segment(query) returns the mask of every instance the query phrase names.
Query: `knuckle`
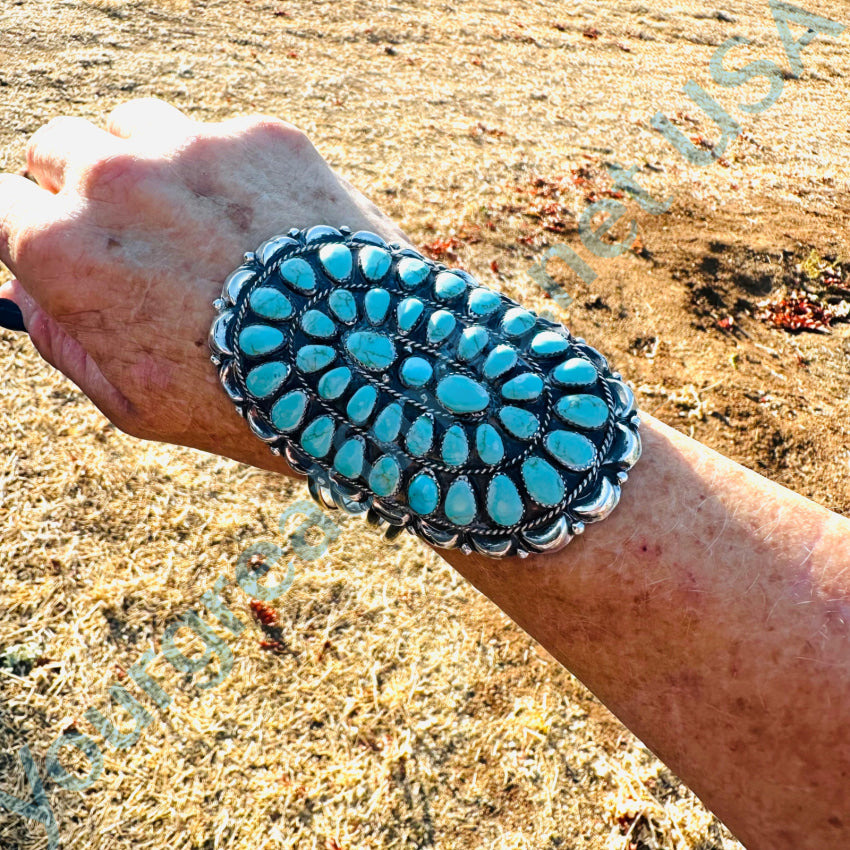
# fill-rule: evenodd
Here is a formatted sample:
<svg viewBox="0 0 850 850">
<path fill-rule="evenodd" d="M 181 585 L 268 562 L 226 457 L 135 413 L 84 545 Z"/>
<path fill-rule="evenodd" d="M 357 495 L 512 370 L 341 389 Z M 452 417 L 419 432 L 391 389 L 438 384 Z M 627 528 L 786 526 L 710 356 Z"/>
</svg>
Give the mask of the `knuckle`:
<svg viewBox="0 0 850 850">
<path fill-rule="evenodd" d="M 125 200 L 136 193 L 140 187 L 152 177 L 155 170 L 154 164 L 131 153 L 119 153 L 101 157 L 81 166 L 78 177 L 78 184 L 80 192 L 91 199 L 106 202 L 116 199 Z"/>
</svg>

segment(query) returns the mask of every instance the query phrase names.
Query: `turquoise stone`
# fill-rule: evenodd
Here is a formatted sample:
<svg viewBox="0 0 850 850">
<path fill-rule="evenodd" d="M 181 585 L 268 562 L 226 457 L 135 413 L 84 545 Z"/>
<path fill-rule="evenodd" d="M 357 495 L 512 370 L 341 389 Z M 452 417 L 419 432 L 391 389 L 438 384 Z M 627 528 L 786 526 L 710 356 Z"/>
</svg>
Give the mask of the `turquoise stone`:
<svg viewBox="0 0 850 850">
<path fill-rule="evenodd" d="M 515 349 L 510 346 L 504 345 L 497 345 L 488 355 L 484 363 L 482 370 L 484 377 L 490 380 L 494 380 L 513 368 L 517 361 L 517 353 Z"/>
<path fill-rule="evenodd" d="M 401 405 L 397 403 L 392 403 L 383 409 L 376 419 L 372 430 L 374 435 L 379 441 L 389 443 L 394 441 L 397 437 L 401 426 L 402 410 Z"/>
<path fill-rule="evenodd" d="M 524 461 L 522 465 L 522 476 L 528 494 L 539 504 L 545 507 L 552 507 L 560 503 L 564 497 L 565 487 L 563 480 L 556 470 L 546 461 L 540 457 L 532 456 Z"/>
<path fill-rule="evenodd" d="M 366 295 L 364 300 L 364 304 L 367 316 L 371 323 L 377 325 L 382 323 L 386 317 L 387 312 L 390 304 L 390 295 L 387 290 L 380 288 L 369 290 Z"/>
<path fill-rule="evenodd" d="M 607 406 L 601 398 L 587 394 L 576 394 L 561 398 L 557 404 L 555 409 L 558 416 L 568 423 L 584 429 L 594 429 L 599 428 L 607 422 L 609 414 Z"/>
<path fill-rule="evenodd" d="M 245 379 L 246 387 L 251 395 L 257 398 L 266 398 L 275 393 L 283 384 L 289 373 L 289 368 L 285 363 L 272 361 L 260 365 L 250 371 Z"/>
<path fill-rule="evenodd" d="M 238 343 L 239 347 L 247 356 L 260 356 L 272 352 L 281 346 L 284 340 L 284 334 L 277 328 L 265 325 L 250 325 L 240 331 Z"/>
<path fill-rule="evenodd" d="M 477 428 L 476 435 L 476 446 L 478 454 L 482 461 L 487 464 L 492 465 L 498 464 L 504 458 L 504 446 L 501 437 L 494 427 L 489 424 L 482 424 Z"/>
<path fill-rule="evenodd" d="M 427 331 L 427 336 L 428 342 L 435 345 L 444 341 L 453 331 L 456 325 L 456 320 L 453 314 L 444 310 L 438 310 L 432 314 L 429 320 Z"/>
<path fill-rule="evenodd" d="M 291 316 L 293 308 L 290 301 L 278 290 L 272 287 L 260 287 L 252 292 L 249 298 L 250 305 L 253 311 L 263 318 L 272 320 L 285 321 Z"/>
<path fill-rule="evenodd" d="M 590 362 L 582 358 L 572 358 L 558 365 L 551 373 L 552 380 L 560 386 L 569 387 L 587 386 L 595 382 L 598 376 L 596 369 Z"/>
<path fill-rule="evenodd" d="M 388 337 L 376 332 L 368 331 L 351 333 L 346 340 L 345 345 L 349 353 L 353 357 L 365 368 L 375 371 L 384 371 L 393 363 L 396 357 L 395 347 Z"/>
<path fill-rule="evenodd" d="M 469 311 L 477 316 L 486 316 L 498 309 L 501 304 L 501 299 L 498 293 L 492 291 L 482 287 L 482 288 L 473 289 L 468 300 L 468 307 Z"/>
<path fill-rule="evenodd" d="M 380 280 L 386 275 L 390 268 L 391 264 L 391 257 L 388 252 L 380 248 L 372 246 L 362 247 L 359 253 L 359 264 L 362 272 L 365 277 L 372 282 L 376 282 Z"/>
<path fill-rule="evenodd" d="M 408 506 L 416 513 L 423 516 L 431 514 L 437 506 L 439 499 L 439 490 L 436 481 L 428 473 L 418 473 L 411 481 L 407 490 Z"/>
<path fill-rule="evenodd" d="M 391 495 L 397 490 L 400 478 L 400 469 L 396 459 L 386 454 L 374 464 L 369 475 L 369 488 L 379 497 L 386 497 Z"/>
<path fill-rule="evenodd" d="M 270 418 L 275 427 L 282 432 L 287 432 L 293 430 L 300 424 L 306 408 L 307 398 L 306 394 L 300 390 L 293 390 L 282 397 L 271 407 Z"/>
<path fill-rule="evenodd" d="M 536 355 L 544 357 L 554 356 L 562 353 L 569 348 L 569 341 L 564 337 L 553 331 L 544 331 L 535 335 L 531 343 L 531 349 Z"/>
<path fill-rule="evenodd" d="M 483 326 L 475 325 L 464 330 L 458 343 L 457 352 L 458 358 L 462 361 L 470 361 L 479 355 L 489 342 L 489 334 Z"/>
<path fill-rule="evenodd" d="M 312 373 L 321 370 L 330 364 L 336 358 L 336 353 L 334 349 L 328 346 L 322 345 L 307 345 L 299 349 L 296 356 L 296 363 L 300 371 L 307 373 Z"/>
<path fill-rule="evenodd" d="M 515 525 L 521 521 L 524 510 L 524 506 L 516 487 L 509 477 L 503 474 L 497 474 L 491 482 L 488 488 L 486 505 L 488 514 L 498 524 L 506 527 Z"/>
<path fill-rule="evenodd" d="M 454 425 L 446 431 L 443 439 L 442 448 L 442 456 L 445 463 L 454 466 L 460 466 L 467 462 L 469 455 L 469 449 L 468 442 L 465 431 L 460 425 Z"/>
<path fill-rule="evenodd" d="M 283 262 L 280 266 L 278 270 L 279 275 L 294 289 L 302 293 L 312 293 L 316 288 L 316 279 L 314 271 L 307 261 L 301 258 L 292 258 Z"/>
<path fill-rule="evenodd" d="M 276 429 L 284 432 L 291 431 L 299 426 L 307 408 L 307 394 L 301 390 L 293 390 L 277 400 L 272 407 L 270 418 Z"/>
<path fill-rule="evenodd" d="M 353 438 L 346 441 L 337 452 L 334 459 L 334 466 L 337 471 L 348 478 L 353 479 L 358 478 L 362 473 L 364 457 L 364 441 L 360 438 Z"/>
<path fill-rule="evenodd" d="M 401 301 L 397 308 L 397 321 L 400 332 L 407 332 L 413 328 L 419 319 L 423 312 L 424 306 L 422 301 L 414 297 L 408 297 Z"/>
<path fill-rule="evenodd" d="M 304 430 L 301 435 L 300 441 L 302 448 L 315 458 L 322 458 L 329 452 L 335 431 L 334 420 L 329 416 L 321 416 L 311 422 Z"/>
<path fill-rule="evenodd" d="M 524 409 L 512 406 L 503 407 L 499 412 L 499 418 L 507 431 L 517 438 L 523 440 L 529 440 L 536 434 L 539 427 L 539 421 L 535 415 Z"/>
<path fill-rule="evenodd" d="M 436 395 L 441 404 L 451 412 L 460 414 L 480 412 L 488 406 L 490 399 L 488 392 L 482 384 L 466 376 L 458 374 L 452 374 L 440 380 L 436 390 Z"/>
<path fill-rule="evenodd" d="M 301 326 L 306 333 L 313 337 L 326 339 L 334 336 L 336 332 L 336 325 L 327 315 L 318 310 L 308 310 L 303 316 L 301 320 Z"/>
<path fill-rule="evenodd" d="M 532 401 L 537 399 L 540 395 L 543 389 L 544 384 L 542 379 L 536 373 L 526 372 L 512 379 L 504 384 L 501 391 L 503 397 L 509 400 L 520 401 Z"/>
<path fill-rule="evenodd" d="M 403 362 L 400 369 L 400 377 L 402 381 L 407 387 L 414 388 L 419 388 L 425 386 L 431 379 L 433 375 L 433 369 L 430 363 L 426 360 L 420 357 L 410 357 Z"/>
<path fill-rule="evenodd" d="M 352 375 L 351 371 L 345 365 L 331 370 L 322 376 L 318 383 L 318 392 L 321 397 L 328 400 L 334 400 L 343 394 L 351 381 Z"/>
<path fill-rule="evenodd" d="M 556 430 L 548 434 L 544 442 L 545 448 L 561 465 L 570 470 L 578 472 L 586 471 L 592 467 L 596 458 L 596 450 L 594 444 L 584 436 L 571 431 Z"/>
<path fill-rule="evenodd" d="M 357 317 L 357 307 L 355 299 L 353 295 L 349 290 L 343 289 L 339 289 L 333 291 L 330 295 L 328 301 L 330 308 L 340 321 L 347 323 L 351 323 L 355 321 Z"/>
<path fill-rule="evenodd" d="M 351 275 L 353 263 L 350 249 L 342 244 L 336 243 L 324 245 L 319 251 L 319 261 L 328 275 L 340 283 Z"/>
<path fill-rule="evenodd" d="M 397 267 L 397 274 L 402 285 L 409 289 L 413 289 L 422 283 L 428 276 L 430 272 L 429 266 L 423 261 L 413 258 L 406 257 L 400 260 Z"/>
<path fill-rule="evenodd" d="M 508 310 L 505 314 L 502 324 L 503 332 L 508 336 L 520 336 L 526 333 L 536 325 L 537 318 L 534 314 L 520 307 L 515 307 Z"/>
<path fill-rule="evenodd" d="M 476 514 L 476 503 L 475 496 L 469 483 L 463 479 L 458 479 L 450 486 L 447 492 L 444 503 L 444 511 L 448 520 L 458 526 L 465 526 L 472 522 Z"/>
<path fill-rule="evenodd" d="M 408 432 L 406 438 L 406 446 L 409 453 L 414 456 L 419 457 L 423 456 L 429 452 L 433 443 L 434 431 L 434 426 L 433 419 L 427 414 L 419 417 L 415 420 Z"/>
<path fill-rule="evenodd" d="M 447 300 L 458 296 L 466 291 L 467 285 L 465 280 L 457 275 L 450 272 L 442 272 L 437 275 L 435 282 L 435 292 L 437 297 L 443 300 Z"/>
<path fill-rule="evenodd" d="M 348 417 L 354 424 L 361 425 L 367 421 L 371 415 L 377 399 L 377 391 L 373 386 L 368 385 L 362 387 L 356 391 L 350 400 L 347 406 L 347 413 Z"/>
</svg>

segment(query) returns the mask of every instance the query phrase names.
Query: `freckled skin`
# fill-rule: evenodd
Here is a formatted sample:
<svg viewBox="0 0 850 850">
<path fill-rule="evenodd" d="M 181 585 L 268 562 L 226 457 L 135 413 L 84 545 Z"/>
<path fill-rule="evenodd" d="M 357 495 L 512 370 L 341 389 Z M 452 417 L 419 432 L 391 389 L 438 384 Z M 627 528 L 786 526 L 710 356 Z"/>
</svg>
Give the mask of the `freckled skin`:
<svg viewBox="0 0 850 850">
<path fill-rule="evenodd" d="M 554 555 L 502 561 L 441 551 L 447 560 L 581 679 L 724 820 L 750 850 L 830 850 L 850 843 L 850 523 L 643 415 L 644 452 L 614 514 Z M 43 356 L 77 383 L 113 422 L 135 436 L 196 447 L 261 467 L 291 474 L 250 431 L 227 399 L 209 360 L 206 337 L 223 280 L 260 241 L 292 228 L 324 223 L 374 230 L 389 240 L 405 241 L 400 229 L 329 168 L 302 133 L 274 119 L 241 119 L 221 124 L 198 124 L 160 101 L 136 101 L 117 108 L 103 131 L 79 119 L 61 119 L 40 130 L 29 145 L 28 166 L 41 188 L 17 176 L 0 175 L 0 258 L 18 278 L 0 292 L 20 305 L 32 340 Z"/>
</svg>

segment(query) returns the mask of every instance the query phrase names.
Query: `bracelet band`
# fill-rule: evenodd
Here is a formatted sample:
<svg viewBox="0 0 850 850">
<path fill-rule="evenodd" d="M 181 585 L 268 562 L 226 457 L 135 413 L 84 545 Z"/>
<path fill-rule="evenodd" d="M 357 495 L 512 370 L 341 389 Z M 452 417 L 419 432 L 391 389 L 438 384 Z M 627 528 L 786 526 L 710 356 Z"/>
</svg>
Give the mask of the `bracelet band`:
<svg viewBox="0 0 850 850">
<path fill-rule="evenodd" d="M 319 504 L 388 524 L 388 538 L 406 529 L 435 546 L 499 557 L 558 551 L 588 524 L 604 519 L 615 507 L 628 471 L 641 454 L 633 392 L 609 368 L 603 356 L 561 326 L 529 311 L 503 295 L 478 284 L 468 273 L 430 261 L 414 250 L 388 243 L 372 233 L 320 225 L 267 240 L 227 278 L 210 333 L 210 344 L 223 387 L 254 433 L 308 480 L 310 492 Z"/>
</svg>

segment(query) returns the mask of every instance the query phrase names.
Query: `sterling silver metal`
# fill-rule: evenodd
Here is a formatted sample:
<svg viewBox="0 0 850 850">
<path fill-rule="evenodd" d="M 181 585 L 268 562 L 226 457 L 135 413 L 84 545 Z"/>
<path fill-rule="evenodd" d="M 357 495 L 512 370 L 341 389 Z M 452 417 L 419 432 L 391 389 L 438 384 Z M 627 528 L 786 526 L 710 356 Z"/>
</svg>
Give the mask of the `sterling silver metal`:
<svg viewBox="0 0 850 850">
<path fill-rule="evenodd" d="M 561 325 L 527 311 L 512 300 L 481 285 L 465 271 L 446 267 L 371 233 L 322 225 L 266 239 L 225 281 L 208 340 L 224 391 L 257 437 L 306 477 L 311 495 L 321 507 L 364 516 L 392 539 L 404 529 L 434 546 L 500 558 L 559 551 L 588 525 L 605 519 L 617 505 L 628 471 L 640 458 L 639 421 L 632 392 L 598 352 Z"/>
</svg>

